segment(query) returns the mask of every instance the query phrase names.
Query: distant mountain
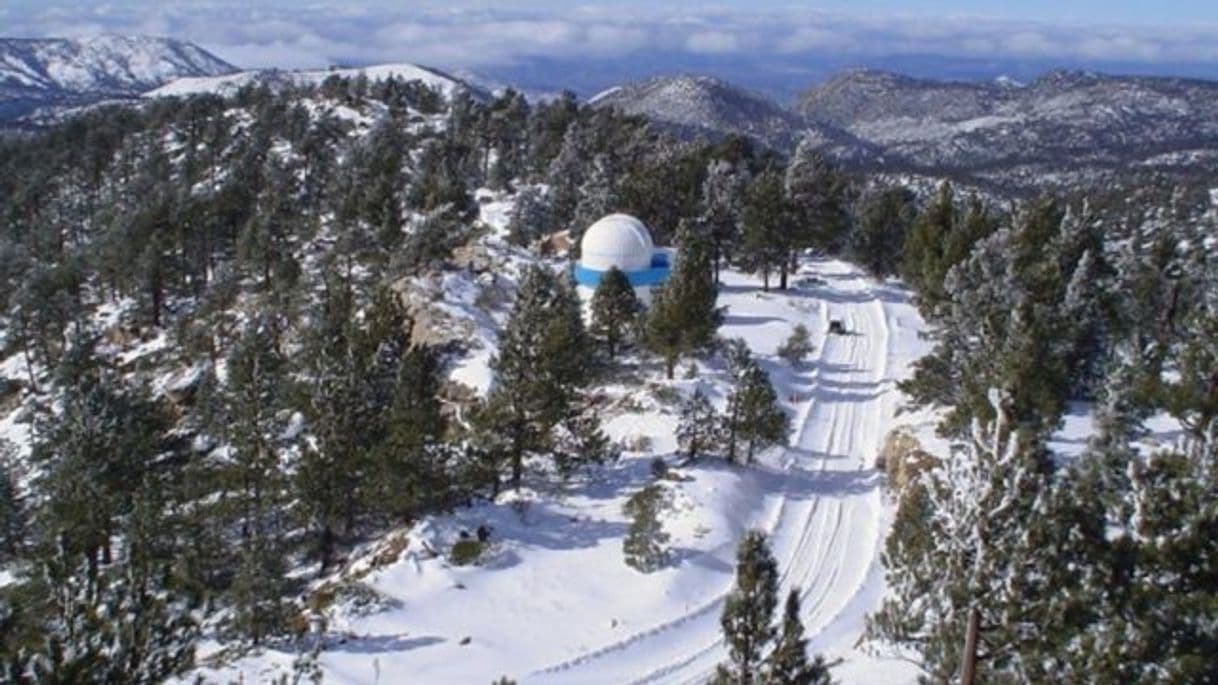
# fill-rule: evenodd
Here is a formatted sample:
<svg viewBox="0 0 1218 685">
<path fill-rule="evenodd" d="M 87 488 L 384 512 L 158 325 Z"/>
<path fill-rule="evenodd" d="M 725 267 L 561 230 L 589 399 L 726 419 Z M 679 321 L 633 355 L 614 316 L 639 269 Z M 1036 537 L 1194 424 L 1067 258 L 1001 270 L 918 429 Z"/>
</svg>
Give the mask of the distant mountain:
<svg viewBox="0 0 1218 685">
<path fill-rule="evenodd" d="M 804 93 L 790 110 L 758 94 L 706 76 L 664 76 L 613 88 L 590 99 L 591 104 L 649 117 L 658 124 L 689 133 L 743 134 L 787 150 L 799 139 L 811 136 L 840 164 L 869 171 L 932 179 L 953 178 L 995 194 L 1012 195 L 1056 185 L 1060 187 L 1109 183 L 1113 178 L 1157 174 L 1200 178 L 1218 161 L 1218 82 L 1161 77 L 1115 76 L 1078 71 L 1052 70 L 1026 84 L 1004 77 L 982 81 L 941 81 L 915 78 L 885 71 L 855 69 L 842 72 Z"/>
<path fill-rule="evenodd" d="M 244 86 L 254 84 L 265 84 L 272 87 L 280 85 L 314 86 L 319 85 L 331 76 L 353 78 L 362 75 L 374 82 L 391 78 L 407 81 L 420 81 L 446 95 L 461 91 L 467 92 L 479 99 L 489 99 L 489 94 L 481 88 L 471 85 L 464 80 L 435 69 L 405 63 L 379 65 L 355 68 L 339 68 L 320 70 L 287 71 L 272 69 L 243 71 L 219 76 L 201 76 L 181 78 L 144 93 L 144 97 L 184 96 L 204 93 L 231 95 Z"/>
<path fill-rule="evenodd" d="M 588 100 L 593 106 L 612 108 L 627 114 L 646 116 L 657 123 L 685 132 L 715 135 L 736 134 L 754 138 L 778 148 L 787 148 L 806 135 L 815 136 L 840 157 L 866 159 L 872 152 L 867 145 L 837 126 L 809 121 L 764 96 L 712 77 L 687 75 L 656 77 L 604 91 Z"/>
<path fill-rule="evenodd" d="M 16 119 L 47 107 L 75 107 L 110 99 L 130 98 L 181 77 L 214 76 L 236 72 L 235 67 L 194 44 L 165 38 L 104 35 L 80 39 L 36 39 L 0 38 L 0 122 Z"/>
<path fill-rule="evenodd" d="M 1065 171 L 1167 163 L 1175 156 L 1218 151 L 1218 82 L 1155 77 L 1111 76 L 1079 71 L 1052 71 L 1025 85 L 1006 80 L 987 82 L 950 82 L 916 79 L 885 72 L 858 70 L 846 72 L 806 92 L 795 105 L 796 112 L 812 122 L 838 126 L 886 151 L 887 155 L 917 168 L 971 172 L 985 175 L 1022 166 L 1031 171 Z"/>
</svg>

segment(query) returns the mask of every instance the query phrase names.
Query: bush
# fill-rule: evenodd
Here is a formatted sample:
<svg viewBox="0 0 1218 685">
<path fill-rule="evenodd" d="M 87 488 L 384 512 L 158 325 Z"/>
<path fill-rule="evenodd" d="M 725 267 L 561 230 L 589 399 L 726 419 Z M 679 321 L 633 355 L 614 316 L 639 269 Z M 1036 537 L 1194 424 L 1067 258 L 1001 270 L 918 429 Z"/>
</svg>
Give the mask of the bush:
<svg viewBox="0 0 1218 685">
<path fill-rule="evenodd" d="M 790 336 L 777 350 L 778 355 L 793 366 L 799 366 L 813 350 L 809 330 L 802 324 L 797 324 Z"/>
<path fill-rule="evenodd" d="M 475 564 L 480 560 L 482 554 L 485 550 L 486 544 L 476 539 L 470 538 L 459 540 L 453 544 L 450 554 L 450 562 L 455 565 L 460 566 L 465 566 Z"/>
</svg>

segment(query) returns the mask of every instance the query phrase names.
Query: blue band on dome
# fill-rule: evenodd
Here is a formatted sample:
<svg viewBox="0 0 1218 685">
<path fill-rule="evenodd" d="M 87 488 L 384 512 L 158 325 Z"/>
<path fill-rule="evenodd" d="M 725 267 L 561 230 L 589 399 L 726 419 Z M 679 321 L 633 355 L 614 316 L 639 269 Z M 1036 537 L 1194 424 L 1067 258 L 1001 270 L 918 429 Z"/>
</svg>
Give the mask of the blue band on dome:
<svg viewBox="0 0 1218 685">
<path fill-rule="evenodd" d="M 636 271 L 627 271 L 623 272 L 632 287 L 641 287 L 658 285 L 667 280 L 671 269 L 668 265 L 664 265 Z M 574 279 L 578 285 L 593 288 L 599 284 L 602 276 L 606 271 L 596 270 L 577 263 L 572 268 Z"/>
</svg>

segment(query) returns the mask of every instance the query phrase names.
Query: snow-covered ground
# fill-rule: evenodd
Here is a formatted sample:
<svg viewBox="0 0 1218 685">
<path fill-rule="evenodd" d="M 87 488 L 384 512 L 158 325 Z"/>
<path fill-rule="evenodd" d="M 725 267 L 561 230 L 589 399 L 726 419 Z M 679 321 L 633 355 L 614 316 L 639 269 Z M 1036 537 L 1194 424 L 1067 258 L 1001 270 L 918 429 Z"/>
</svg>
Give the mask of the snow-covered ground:
<svg viewBox="0 0 1218 685">
<path fill-rule="evenodd" d="M 715 458 L 673 469 L 682 477 L 665 480 L 671 503 L 662 520 L 672 536 L 673 564 L 659 572 L 644 575 L 624 565 L 621 546 L 627 523 L 621 509 L 624 499 L 651 480 L 650 462 L 657 453 L 675 464 L 672 407 L 660 402 L 645 403 L 607 418 L 606 431 L 625 442 L 645 437 L 651 445 L 566 486 L 542 485 L 428 521 L 409 533 L 406 549 L 396 560 L 359 576 L 359 582 L 379 596 L 379 611 L 352 612 L 339 603 L 332 609 L 320 663 L 328 682 L 480 683 L 506 674 L 524 683 L 701 683 L 726 655 L 718 622 L 723 601 L 734 580 L 734 546 L 747 528 L 768 530 L 782 573 L 782 591 L 799 586 L 811 649 L 839 661 L 833 675 L 842 683 L 913 682 L 917 672 L 907 661 L 870 654 L 859 643 L 865 614 L 875 607 L 885 588 L 879 555 L 892 509 L 871 463 L 902 402 L 894 386 L 927 345 L 918 335 L 924 324 L 901 289 L 871 281 L 845 262 L 820 260 L 807 263 L 801 276 L 816 276 L 823 284 L 763 294 L 754 278 L 728 271 L 719 301 L 728 308 L 722 336 L 744 338 L 771 376 L 793 419 L 790 446 L 766 452 L 753 467 L 732 467 Z M 453 567 L 442 554 L 462 532 L 483 524 L 493 526 L 493 551 L 481 566 Z M 208 679 L 265 679 L 284 671 L 295 655 L 269 651 L 217 670 L 203 670 Z M 650 367 L 644 385 L 690 392 L 699 385 L 721 404 L 726 381 L 723 369 L 699 363 L 699 378 L 662 382 Z M 798 322 L 812 330 L 817 353 L 801 367 L 793 369 L 774 354 Z M 844 321 L 850 335 L 824 336 L 830 318 Z"/>
</svg>

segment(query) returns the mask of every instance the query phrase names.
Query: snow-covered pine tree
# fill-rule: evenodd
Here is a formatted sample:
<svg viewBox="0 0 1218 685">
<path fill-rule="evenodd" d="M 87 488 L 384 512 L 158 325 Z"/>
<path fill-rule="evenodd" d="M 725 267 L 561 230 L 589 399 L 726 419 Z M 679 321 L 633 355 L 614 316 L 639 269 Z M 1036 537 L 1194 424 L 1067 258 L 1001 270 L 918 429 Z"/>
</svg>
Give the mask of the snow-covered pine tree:
<svg viewBox="0 0 1218 685">
<path fill-rule="evenodd" d="M 764 650 L 777 633 L 772 623 L 778 600 L 778 570 L 764 533 L 754 530 L 747 533 L 737 548 L 736 563 L 736 585 L 726 598 L 720 621 L 729 652 L 729 662 L 720 666 L 713 681 L 717 685 L 750 685 L 763 682 L 762 674 Z"/>
<path fill-rule="evenodd" d="M 845 247 L 850 224 L 846 198 L 847 185 L 841 174 L 819 150 L 820 143 L 810 135 L 800 141 L 785 170 L 783 186 L 792 210 L 793 222 L 787 227 L 790 234 L 788 249 L 793 253 L 797 250 L 816 247 L 831 253 L 840 253 Z M 780 271 L 780 289 L 786 289 L 788 266 L 794 263 L 794 254 L 789 254 Z"/>
<path fill-rule="evenodd" d="M 615 359 L 622 344 L 631 339 L 643 308 L 625 274 L 614 266 L 602 274 L 591 302 L 591 319 L 590 334 L 602 340 L 611 360 Z"/>
<path fill-rule="evenodd" d="M 508 225 L 508 240 L 516 245 L 527 246 L 540 239 L 551 226 L 549 215 L 549 208 L 542 190 L 534 186 L 528 186 L 523 188 L 516 194 Z"/>
<path fill-rule="evenodd" d="M 783 616 L 775 647 L 766 659 L 763 685 L 831 685 L 829 670 L 822 656 L 818 655 L 809 663 L 807 653 L 807 641 L 799 614 L 800 610 L 799 588 L 794 588 L 788 593 L 784 606 Z"/>
<path fill-rule="evenodd" d="M 988 682 L 1011 668 L 1025 626 L 1021 614 L 1026 598 L 1012 592 L 1019 575 L 1028 571 L 1014 552 L 1040 509 L 1048 489 L 1046 456 L 1037 444 L 1025 444 L 1009 417 L 1006 398 L 996 390 L 989 393 L 994 419 L 986 424 L 975 418 L 970 439 L 913 485 L 917 495 L 907 494 L 902 506 L 916 506 L 926 534 L 911 536 L 902 535 L 903 526 L 895 524 L 884 555 L 892 594 L 868 620 L 870 636 L 920 649 L 925 671 L 933 678 L 946 681 L 958 679 L 961 683 Z"/>
<path fill-rule="evenodd" d="M 722 439 L 722 426 L 721 419 L 702 390 L 697 388 L 694 393 L 682 402 L 675 434 L 680 449 L 684 451 L 688 462 L 692 462 L 707 450 L 721 443 Z"/>
<path fill-rule="evenodd" d="M 623 506 L 623 512 L 631 519 L 623 543 L 623 552 L 626 564 L 644 573 L 649 573 L 661 568 L 667 563 L 669 554 L 665 545 L 669 542 L 669 535 L 664 531 L 659 515 L 666 503 L 667 494 L 663 486 L 654 482 L 632 495 Z"/>
<path fill-rule="evenodd" d="M 741 218 L 743 213 L 743 200 L 748 184 L 747 174 L 735 165 L 725 160 L 713 160 L 708 163 L 705 179 L 702 186 L 701 209 L 699 224 L 704 227 L 711 243 L 715 283 L 719 283 L 721 265 L 725 258 L 732 253 L 739 239 Z"/>
<path fill-rule="evenodd" d="M 591 167 L 578 191 L 579 198 L 572 221 L 572 241 L 576 242 L 582 231 L 596 221 L 618 209 L 619 200 L 615 185 L 615 176 L 610 157 L 605 154 L 600 154 L 593 158 Z"/>
</svg>

